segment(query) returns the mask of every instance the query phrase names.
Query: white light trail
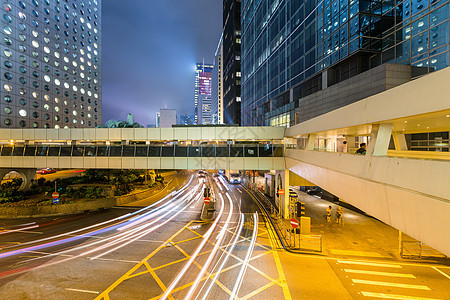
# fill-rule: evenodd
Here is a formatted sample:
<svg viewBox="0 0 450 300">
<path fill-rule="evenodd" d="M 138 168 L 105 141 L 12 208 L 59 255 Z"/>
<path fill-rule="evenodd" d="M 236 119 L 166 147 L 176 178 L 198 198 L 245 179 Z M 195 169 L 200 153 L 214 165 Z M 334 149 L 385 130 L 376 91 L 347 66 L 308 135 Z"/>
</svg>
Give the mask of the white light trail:
<svg viewBox="0 0 450 300">
<path fill-rule="evenodd" d="M 5 234 L 15 232 L 19 232 L 31 229 L 37 228 L 40 226 L 38 225 L 32 225 L 34 226 L 25 227 L 17 229 L 12 230 L 8 230 L 2 231 L 1 230 L 0 235 L 3 234 Z"/>
<path fill-rule="evenodd" d="M 168 296 L 172 291 L 178 283 L 182 277 L 190 267 L 197 256 L 201 250 L 207 242 L 210 236 L 217 226 L 217 225 L 223 214 L 224 206 L 222 201 L 222 203 L 221 208 L 218 215 L 212 225 L 203 237 L 204 237 L 203 241 L 200 244 L 196 249 L 194 253 L 193 253 L 188 261 L 181 270 L 162 296 L 161 299 L 167 299 Z M 223 202 L 223 197 L 222 200 Z"/>
<path fill-rule="evenodd" d="M 258 215 L 256 211 L 254 214 L 254 226 L 253 233 L 249 248 L 248 248 L 246 256 L 244 260 L 241 268 L 231 295 L 229 299 L 238 299 L 238 295 L 243 279 L 245 273 L 248 266 L 250 257 L 253 251 L 256 240 L 258 228 Z"/>
<path fill-rule="evenodd" d="M 213 287 L 214 283 L 217 279 L 225 265 L 236 244 L 241 234 L 243 228 L 243 224 L 242 220 L 244 215 L 240 212 L 239 219 L 237 228 L 237 232 L 231 245 L 228 245 L 226 251 L 226 255 L 221 264 L 215 272 L 216 273 L 214 277 L 211 281 L 209 286 L 205 292 L 203 296 L 202 300 L 205 300 L 208 295 Z M 214 268 L 212 273 L 214 272 L 215 268 Z M 205 283 L 206 285 L 206 280 Z"/>
<path fill-rule="evenodd" d="M 223 227 L 222 228 L 217 237 L 217 241 L 214 246 L 213 249 L 209 255 L 207 260 L 198 274 L 195 280 L 190 289 L 185 297 L 185 299 L 189 300 L 195 291 L 203 276 L 214 258 L 215 257 L 218 250 L 223 241 L 226 232 L 229 226 L 233 211 L 233 203 L 231 200 L 227 192 L 227 194 L 229 201 L 229 211 L 228 216 Z M 221 203 L 224 203 L 221 193 L 220 196 L 222 199 Z"/>
</svg>

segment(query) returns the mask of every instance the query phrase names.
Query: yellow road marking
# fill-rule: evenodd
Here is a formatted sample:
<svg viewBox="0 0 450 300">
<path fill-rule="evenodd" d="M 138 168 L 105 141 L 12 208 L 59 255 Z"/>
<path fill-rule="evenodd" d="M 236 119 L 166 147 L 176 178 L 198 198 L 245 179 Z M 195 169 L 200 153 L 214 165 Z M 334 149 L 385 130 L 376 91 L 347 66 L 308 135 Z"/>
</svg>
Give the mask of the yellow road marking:
<svg viewBox="0 0 450 300">
<path fill-rule="evenodd" d="M 393 268 L 402 268 L 402 266 L 400 265 L 394 264 L 376 263 L 366 262 L 356 261 L 338 260 L 337 261 L 338 263 L 347 264 L 363 265 L 370 266 L 382 267 Z"/>
<path fill-rule="evenodd" d="M 339 255 L 359 256 L 370 257 L 383 257 L 381 254 L 374 252 L 356 251 L 348 250 L 330 249 L 329 250 L 332 254 Z"/>
<path fill-rule="evenodd" d="M 176 242 L 172 241 L 171 242 L 172 245 L 179 244 L 190 241 L 195 240 L 201 238 L 202 238 L 202 236 L 198 236 L 196 237 L 190 238 L 185 240 Z"/>
<path fill-rule="evenodd" d="M 265 285 L 254 291 L 243 297 L 242 297 L 238 299 L 245 300 L 255 296 L 260 293 L 269 288 L 275 284 L 277 283 L 274 281 Z"/>
<path fill-rule="evenodd" d="M 447 278 L 450 279 L 450 276 L 447 274 L 443 272 L 437 268 L 435 267 L 431 267 L 440 273 Z"/>
<path fill-rule="evenodd" d="M 384 282 L 367 280 L 353 279 L 351 280 L 355 283 L 374 285 L 385 286 L 403 288 L 416 289 L 425 290 L 429 290 L 431 289 L 426 286 L 420 285 L 404 284 L 389 282 Z"/>
<path fill-rule="evenodd" d="M 160 288 L 161 288 L 164 292 L 167 288 L 156 274 L 147 261 L 143 263 L 147 268 L 149 272 L 155 280 Z M 173 297 L 172 296 L 168 296 L 169 299 L 173 299 Z"/>
<path fill-rule="evenodd" d="M 370 292 L 366 292 L 362 291 L 361 293 L 365 296 L 370 297 L 387 299 L 406 300 L 438 300 L 440 299 L 426 298 L 414 296 L 397 295 L 393 294 L 377 293 Z"/>
<path fill-rule="evenodd" d="M 269 241 L 272 248 L 272 251 L 275 262 L 279 276 L 279 281 L 282 288 L 285 299 L 292 299 L 283 269 L 278 254 L 274 245 L 277 244 L 277 239 L 275 239 L 275 235 L 272 228 L 271 227 L 271 223 L 268 227 L 266 222 L 266 227 L 268 231 Z M 246 190 L 247 194 L 251 197 L 258 206 L 260 206 L 259 202 L 255 199 L 253 195 Z"/>
<path fill-rule="evenodd" d="M 268 227 L 269 233 L 269 241 L 271 245 L 272 249 L 272 251 L 275 262 L 279 276 L 279 281 L 282 288 L 285 299 L 292 299 L 283 269 L 275 245 L 274 247 L 274 243 L 273 239 L 275 238 L 273 231 L 272 233 L 272 228 L 266 226 L 267 229 Z"/>
<path fill-rule="evenodd" d="M 349 273 L 364 274 L 373 275 L 388 276 L 393 277 L 412 278 L 416 278 L 415 276 L 411 274 L 395 273 L 382 272 L 374 271 L 362 270 L 348 269 L 344 269 L 345 272 Z"/>
<path fill-rule="evenodd" d="M 98 296 L 94 299 L 97 300 L 103 299 L 105 300 L 109 300 L 109 292 L 110 292 L 120 284 L 124 281 L 128 279 L 133 272 L 135 271 L 163 248 L 166 247 L 167 242 L 170 241 L 183 231 L 186 227 L 191 226 L 189 225 L 193 222 L 189 222 L 188 224 L 183 227 L 167 240 L 158 247 L 151 253 L 148 256 L 141 260 L 141 262 L 137 264 L 131 269 L 126 273 L 123 275 L 104 291 Z"/>
</svg>

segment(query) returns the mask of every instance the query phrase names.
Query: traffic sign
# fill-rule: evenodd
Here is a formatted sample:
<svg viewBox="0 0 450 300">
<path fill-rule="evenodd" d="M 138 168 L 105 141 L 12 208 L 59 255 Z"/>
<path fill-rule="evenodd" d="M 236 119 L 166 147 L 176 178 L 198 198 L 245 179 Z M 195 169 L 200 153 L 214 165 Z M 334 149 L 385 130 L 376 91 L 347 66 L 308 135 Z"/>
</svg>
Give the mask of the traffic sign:
<svg viewBox="0 0 450 300">
<path fill-rule="evenodd" d="M 282 189 L 281 188 L 278 192 L 279 195 L 284 195 L 284 190 Z"/>
<path fill-rule="evenodd" d="M 205 204 L 209 204 L 211 202 L 211 198 L 210 197 L 206 197 L 205 196 L 204 201 Z"/>
<path fill-rule="evenodd" d="M 57 192 L 53 192 L 52 195 L 53 198 L 55 199 L 59 197 L 59 193 Z"/>
<path fill-rule="evenodd" d="M 54 205 L 55 204 L 59 203 L 60 199 L 58 198 L 54 198 L 53 201 Z"/>
<path fill-rule="evenodd" d="M 291 217 L 290 223 L 293 228 L 298 228 L 299 224 L 297 220 L 298 219 L 292 218 Z"/>
</svg>

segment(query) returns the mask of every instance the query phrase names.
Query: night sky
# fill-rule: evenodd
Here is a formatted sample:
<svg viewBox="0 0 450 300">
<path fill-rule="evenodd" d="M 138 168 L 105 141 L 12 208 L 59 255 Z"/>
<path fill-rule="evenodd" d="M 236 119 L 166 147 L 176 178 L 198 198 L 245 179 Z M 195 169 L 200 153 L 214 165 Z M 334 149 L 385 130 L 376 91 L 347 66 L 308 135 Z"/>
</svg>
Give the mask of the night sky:
<svg viewBox="0 0 450 300">
<path fill-rule="evenodd" d="M 205 63 L 212 63 L 217 45 L 222 29 L 222 0 L 104 0 L 102 6 L 102 67 L 103 107 L 102 120 L 104 124 L 108 119 L 125 120 L 128 113 L 133 113 L 136 121 L 143 125 L 155 124 L 155 113 L 166 106 L 177 110 L 177 114 L 193 114 L 194 98 L 195 63 L 205 58 Z"/>
</svg>

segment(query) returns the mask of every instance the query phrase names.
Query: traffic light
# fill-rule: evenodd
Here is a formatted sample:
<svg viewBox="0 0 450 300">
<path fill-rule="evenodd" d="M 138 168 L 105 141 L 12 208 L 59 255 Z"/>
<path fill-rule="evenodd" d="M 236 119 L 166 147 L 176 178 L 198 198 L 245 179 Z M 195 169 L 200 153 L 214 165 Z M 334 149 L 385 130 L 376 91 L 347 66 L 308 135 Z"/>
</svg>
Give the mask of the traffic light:
<svg viewBox="0 0 450 300">
<path fill-rule="evenodd" d="M 204 189 L 204 197 L 210 197 L 211 195 L 210 188 L 206 187 Z"/>
<path fill-rule="evenodd" d="M 301 217 L 305 215 L 305 203 L 301 202 L 297 202 L 297 207 L 296 211 L 297 213 L 297 217 Z"/>
</svg>

